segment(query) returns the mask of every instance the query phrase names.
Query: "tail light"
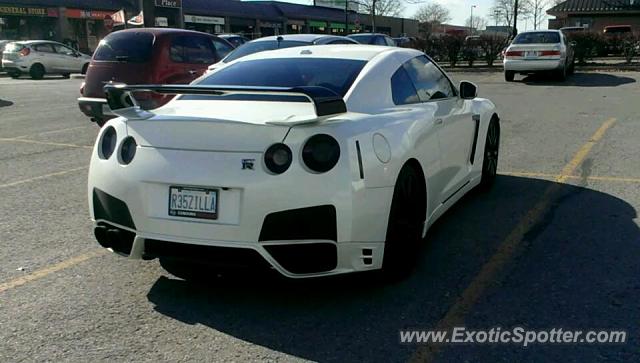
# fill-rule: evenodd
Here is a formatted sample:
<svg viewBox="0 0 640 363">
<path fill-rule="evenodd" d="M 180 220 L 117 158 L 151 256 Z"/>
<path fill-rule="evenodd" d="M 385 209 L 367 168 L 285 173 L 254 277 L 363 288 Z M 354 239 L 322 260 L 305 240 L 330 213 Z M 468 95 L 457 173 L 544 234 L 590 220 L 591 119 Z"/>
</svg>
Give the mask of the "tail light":
<svg viewBox="0 0 640 363">
<path fill-rule="evenodd" d="M 21 56 L 28 56 L 30 53 L 30 48 L 24 47 L 26 48 L 24 48 L 17 53 Z"/>
<path fill-rule="evenodd" d="M 302 158 L 306 166 L 313 171 L 319 173 L 323 173 L 332 169 L 338 162 L 340 155 L 340 147 L 337 141 L 331 136 L 324 134 L 318 134 L 311 137 L 305 144 L 302 150 Z"/>
<path fill-rule="evenodd" d="M 544 50 L 546 51 L 541 51 L 540 54 L 542 56 L 560 56 L 560 51 L 558 50 Z"/>
<path fill-rule="evenodd" d="M 506 57 L 522 57 L 524 53 L 523 51 L 506 51 L 505 56 Z"/>
</svg>

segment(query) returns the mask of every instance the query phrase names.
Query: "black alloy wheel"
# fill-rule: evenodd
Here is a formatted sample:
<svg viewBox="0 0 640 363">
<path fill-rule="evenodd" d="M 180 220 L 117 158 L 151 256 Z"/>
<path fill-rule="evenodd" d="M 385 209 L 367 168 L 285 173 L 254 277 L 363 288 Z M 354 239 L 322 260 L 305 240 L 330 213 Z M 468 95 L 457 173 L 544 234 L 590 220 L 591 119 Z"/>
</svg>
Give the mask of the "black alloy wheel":
<svg viewBox="0 0 640 363">
<path fill-rule="evenodd" d="M 498 119 L 494 116 L 491 120 L 488 127 L 484 153 L 481 181 L 480 185 L 482 189 L 487 189 L 491 187 L 496 179 L 499 154 L 500 128 Z"/>
</svg>

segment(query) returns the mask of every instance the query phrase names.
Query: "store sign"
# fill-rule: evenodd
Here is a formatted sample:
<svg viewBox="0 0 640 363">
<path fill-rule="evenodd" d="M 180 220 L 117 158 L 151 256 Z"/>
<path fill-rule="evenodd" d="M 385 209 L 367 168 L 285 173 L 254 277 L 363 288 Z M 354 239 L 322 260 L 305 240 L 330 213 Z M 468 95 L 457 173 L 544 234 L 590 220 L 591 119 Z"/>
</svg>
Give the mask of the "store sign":
<svg viewBox="0 0 640 363">
<path fill-rule="evenodd" d="M 12 6 L 0 6 L 0 15 L 14 15 L 21 16 L 19 15 L 28 16 L 41 16 L 58 17 L 57 9 L 47 8 L 19 7 Z"/>
<path fill-rule="evenodd" d="M 184 22 L 187 23 L 213 24 L 218 25 L 224 25 L 225 23 L 225 19 L 221 17 L 198 16 L 194 15 L 184 15 Z"/>
<path fill-rule="evenodd" d="M 168 27 L 168 18 L 166 17 L 156 17 L 155 20 L 155 26 L 160 27 Z"/>
<path fill-rule="evenodd" d="M 155 6 L 160 7 L 181 8 L 182 6 L 182 0 L 155 0 Z"/>
<path fill-rule="evenodd" d="M 87 10 L 83 9 L 76 9 L 70 8 L 66 10 L 65 14 L 67 18 L 93 19 L 98 20 L 104 20 L 107 16 L 111 16 L 112 12 L 108 11 Z"/>
</svg>

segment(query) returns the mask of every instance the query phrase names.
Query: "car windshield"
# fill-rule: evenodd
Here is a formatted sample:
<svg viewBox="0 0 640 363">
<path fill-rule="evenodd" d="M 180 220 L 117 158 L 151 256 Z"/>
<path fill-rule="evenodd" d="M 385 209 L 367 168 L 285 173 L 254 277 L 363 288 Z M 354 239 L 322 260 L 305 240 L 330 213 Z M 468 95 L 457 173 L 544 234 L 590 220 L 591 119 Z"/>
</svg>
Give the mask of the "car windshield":
<svg viewBox="0 0 640 363">
<path fill-rule="evenodd" d="M 273 59 L 263 59 L 240 62 L 221 69 L 198 82 L 202 85 L 223 85 L 279 87 L 314 86 L 321 86 L 332 90 L 340 95 L 344 96 L 366 63 L 362 60 L 320 58 L 277 58 Z"/>
<path fill-rule="evenodd" d="M 152 34 L 144 32 L 117 32 L 111 34 L 101 41 L 94 55 L 94 60 L 103 61 L 113 61 L 133 63 L 143 63 L 149 61 L 151 57 L 152 49 L 154 38 Z"/>
<path fill-rule="evenodd" d="M 258 41 L 246 43 L 242 45 L 227 56 L 223 61 L 223 63 L 227 63 L 248 55 L 264 51 L 300 46 L 310 45 L 310 42 L 299 41 L 283 40 L 279 41 L 275 40 L 270 40 L 268 41 Z"/>
<path fill-rule="evenodd" d="M 373 44 L 375 36 L 371 35 L 351 35 L 353 36 L 348 36 L 359 43 L 364 44 Z"/>
<path fill-rule="evenodd" d="M 545 44 L 560 43 L 560 38 L 559 33 L 555 32 L 529 32 L 525 33 L 521 33 L 517 36 L 513 42 L 515 44 Z"/>
</svg>

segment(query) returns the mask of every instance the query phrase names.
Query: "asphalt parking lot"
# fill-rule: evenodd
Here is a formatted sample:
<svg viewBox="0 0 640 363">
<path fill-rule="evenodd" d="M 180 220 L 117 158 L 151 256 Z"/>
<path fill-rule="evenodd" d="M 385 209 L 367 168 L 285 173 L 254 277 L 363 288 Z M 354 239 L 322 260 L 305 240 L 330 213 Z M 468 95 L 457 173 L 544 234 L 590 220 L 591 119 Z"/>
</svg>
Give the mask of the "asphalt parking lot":
<svg viewBox="0 0 640 363">
<path fill-rule="evenodd" d="M 102 251 L 93 238 L 87 206 L 86 180 L 89 157 L 97 129 L 78 111 L 76 101 L 81 80 L 51 79 L 39 80 L 0 78 L 0 249 L 0 361 L 298 361 L 560 361 L 640 361 L 640 221 L 640 142 L 640 73 L 578 73 L 562 83 L 542 78 L 529 77 L 505 84 L 501 73 L 453 74 L 454 79 L 477 82 L 480 95 L 495 101 L 501 115 L 502 137 L 498 180 L 490 193 L 468 195 L 436 224 L 427 236 L 418 269 L 409 279 L 397 284 L 382 284 L 365 275 L 317 280 L 291 281 L 269 276 L 217 279 L 209 285 L 190 284 L 165 273 L 156 262 L 131 261 Z M 627 344 L 588 345 L 584 344 L 536 345 L 525 348 L 515 345 L 400 345 L 399 330 L 445 328 L 460 325 L 475 329 L 522 326 L 532 329 L 627 330 Z"/>
</svg>

